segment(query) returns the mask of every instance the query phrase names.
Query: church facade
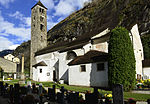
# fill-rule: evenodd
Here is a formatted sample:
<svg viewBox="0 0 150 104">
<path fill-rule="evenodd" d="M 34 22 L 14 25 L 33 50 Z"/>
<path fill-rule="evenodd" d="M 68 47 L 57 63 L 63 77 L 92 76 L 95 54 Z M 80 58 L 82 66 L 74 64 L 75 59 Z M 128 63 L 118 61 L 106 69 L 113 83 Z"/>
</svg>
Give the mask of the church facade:
<svg viewBox="0 0 150 104">
<path fill-rule="evenodd" d="M 62 82 L 66 83 L 70 85 L 91 86 L 98 87 L 107 87 L 108 85 L 108 73 L 107 75 L 108 69 L 108 45 L 110 33 L 110 29 L 108 28 L 105 29 L 97 34 L 93 35 L 88 38 L 86 38 L 83 36 L 77 39 L 70 42 L 69 41 L 61 42 L 47 46 L 47 32 L 46 27 L 47 29 L 46 18 L 46 8 L 40 1 L 32 8 L 31 27 L 31 58 L 30 75 L 33 80 L 38 81 L 53 81 Z M 138 78 L 142 76 L 142 68 L 143 52 L 143 48 L 141 43 L 140 36 L 138 30 L 138 26 L 134 25 L 131 30 L 129 35 L 131 36 L 131 39 L 133 43 L 136 62 L 136 78 Z"/>
</svg>

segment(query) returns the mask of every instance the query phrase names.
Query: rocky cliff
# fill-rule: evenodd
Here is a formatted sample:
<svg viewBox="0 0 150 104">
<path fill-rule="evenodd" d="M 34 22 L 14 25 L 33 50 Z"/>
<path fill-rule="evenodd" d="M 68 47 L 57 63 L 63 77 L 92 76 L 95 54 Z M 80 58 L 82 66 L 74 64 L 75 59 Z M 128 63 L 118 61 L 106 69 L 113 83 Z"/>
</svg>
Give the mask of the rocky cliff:
<svg viewBox="0 0 150 104">
<path fill-rule="evenodd" d="M 50 46 L 52 43 L 61 42 L 59 41 L 73 40 L 82 35 L 90 35 L 89 32 L 92 33 L 98 33 L 107 28 L 109 28 L 111 29 L 117 26 L 123 26 L 127 28 L 127 29 L 131 29 L 132 26 L 136 24 L 138 24 L 140 32 L 141 35 L 148 34 L 150 33 L 149 31 L 150 29 L 150 7 L 149 0 L 95 0 L 91 3 L 90 3 L 86 6 L 80 10 L 72 14 L 62 21 L 56 25 L 51 29 L 48 32 L 48 42 Z"/>
</svg>

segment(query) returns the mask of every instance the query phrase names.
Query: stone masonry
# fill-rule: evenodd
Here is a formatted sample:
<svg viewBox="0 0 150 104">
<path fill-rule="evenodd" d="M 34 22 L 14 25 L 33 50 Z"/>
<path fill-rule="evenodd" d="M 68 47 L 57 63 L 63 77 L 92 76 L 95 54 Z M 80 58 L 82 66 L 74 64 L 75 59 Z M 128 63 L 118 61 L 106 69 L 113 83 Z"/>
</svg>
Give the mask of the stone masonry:
<svg viewBox="0 0 150 104">
<path fill-rule="evenodd" d="M 31 8 L 32 13 L 31 14 L 31 46 L 30 61 L 30 77 L 32 80 L 33 76 L 33 70 L 32 66 L 37 63 L 36 62 L 34 55 L 35 57 L 35 52 L 36 52 L 42 49 L 47 46 L 47 8 L 39 1 L 38 3 Z"/>
</svg>

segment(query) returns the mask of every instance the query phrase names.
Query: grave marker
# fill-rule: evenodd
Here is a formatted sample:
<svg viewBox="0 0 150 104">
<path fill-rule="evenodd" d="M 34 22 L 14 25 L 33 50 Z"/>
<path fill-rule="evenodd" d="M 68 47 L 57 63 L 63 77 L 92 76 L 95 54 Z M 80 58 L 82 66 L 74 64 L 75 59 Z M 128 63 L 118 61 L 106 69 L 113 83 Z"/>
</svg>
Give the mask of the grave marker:
<svg viewBox="0 0 150 104">
<path fill-rule="evenodd" d="M 43 91 L 42 84 L 41 82 L 39 85 L 39 95 L 41 95 Z"/>
<path fill-rule="evenodd" d="M 123 97 L 123 85 L 119 84 L 115 84 L 117 85 L 113 85 L 112 91 L 113 99 L 113 103 L 116 104 L 124 104 Z"/>
</svg>

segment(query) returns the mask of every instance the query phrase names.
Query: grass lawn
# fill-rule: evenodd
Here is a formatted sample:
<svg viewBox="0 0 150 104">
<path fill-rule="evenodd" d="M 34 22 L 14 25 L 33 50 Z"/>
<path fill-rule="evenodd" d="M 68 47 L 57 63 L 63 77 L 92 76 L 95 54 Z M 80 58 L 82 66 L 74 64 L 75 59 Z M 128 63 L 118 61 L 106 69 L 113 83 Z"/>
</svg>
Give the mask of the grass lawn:
<svg viewBox="0 0 150 104">
<path fill-rule="evenodd" d="M 91 91 L 92 93 L 93 89 L 94 88 L 86 87 L 72 86 L 71 86 L 64 84 L 56 84 L 52 82 L 39 82 L 31 81 L 31 83 L 36 83 L 37 84 L 42 83 L 44 87 L 53 87 L 51 86 L 55 84 L 56 86 L 56 88 L 60 89 L 62 85 L 63 87 L 64 85 L 64 88 L 68 90 L 80 92 L 85 93 L 87 91 Z M 138 101 L 147 101 L 147 99 L 150 99 L 150 95 L 148 94 L 141 94 L 128 92 L 124 92 L 124 99 L 126 100 L 130 98 L 133 98 Z M 18 83 L 20 81 L 18 80 L 12 80 L 10 81 L 5 81 L 5 83 L 12 84 Z M 104 94 L 108 94 L 113 93 L 111 91 L 99 90 L 100 93 Z"/>
</svg>

